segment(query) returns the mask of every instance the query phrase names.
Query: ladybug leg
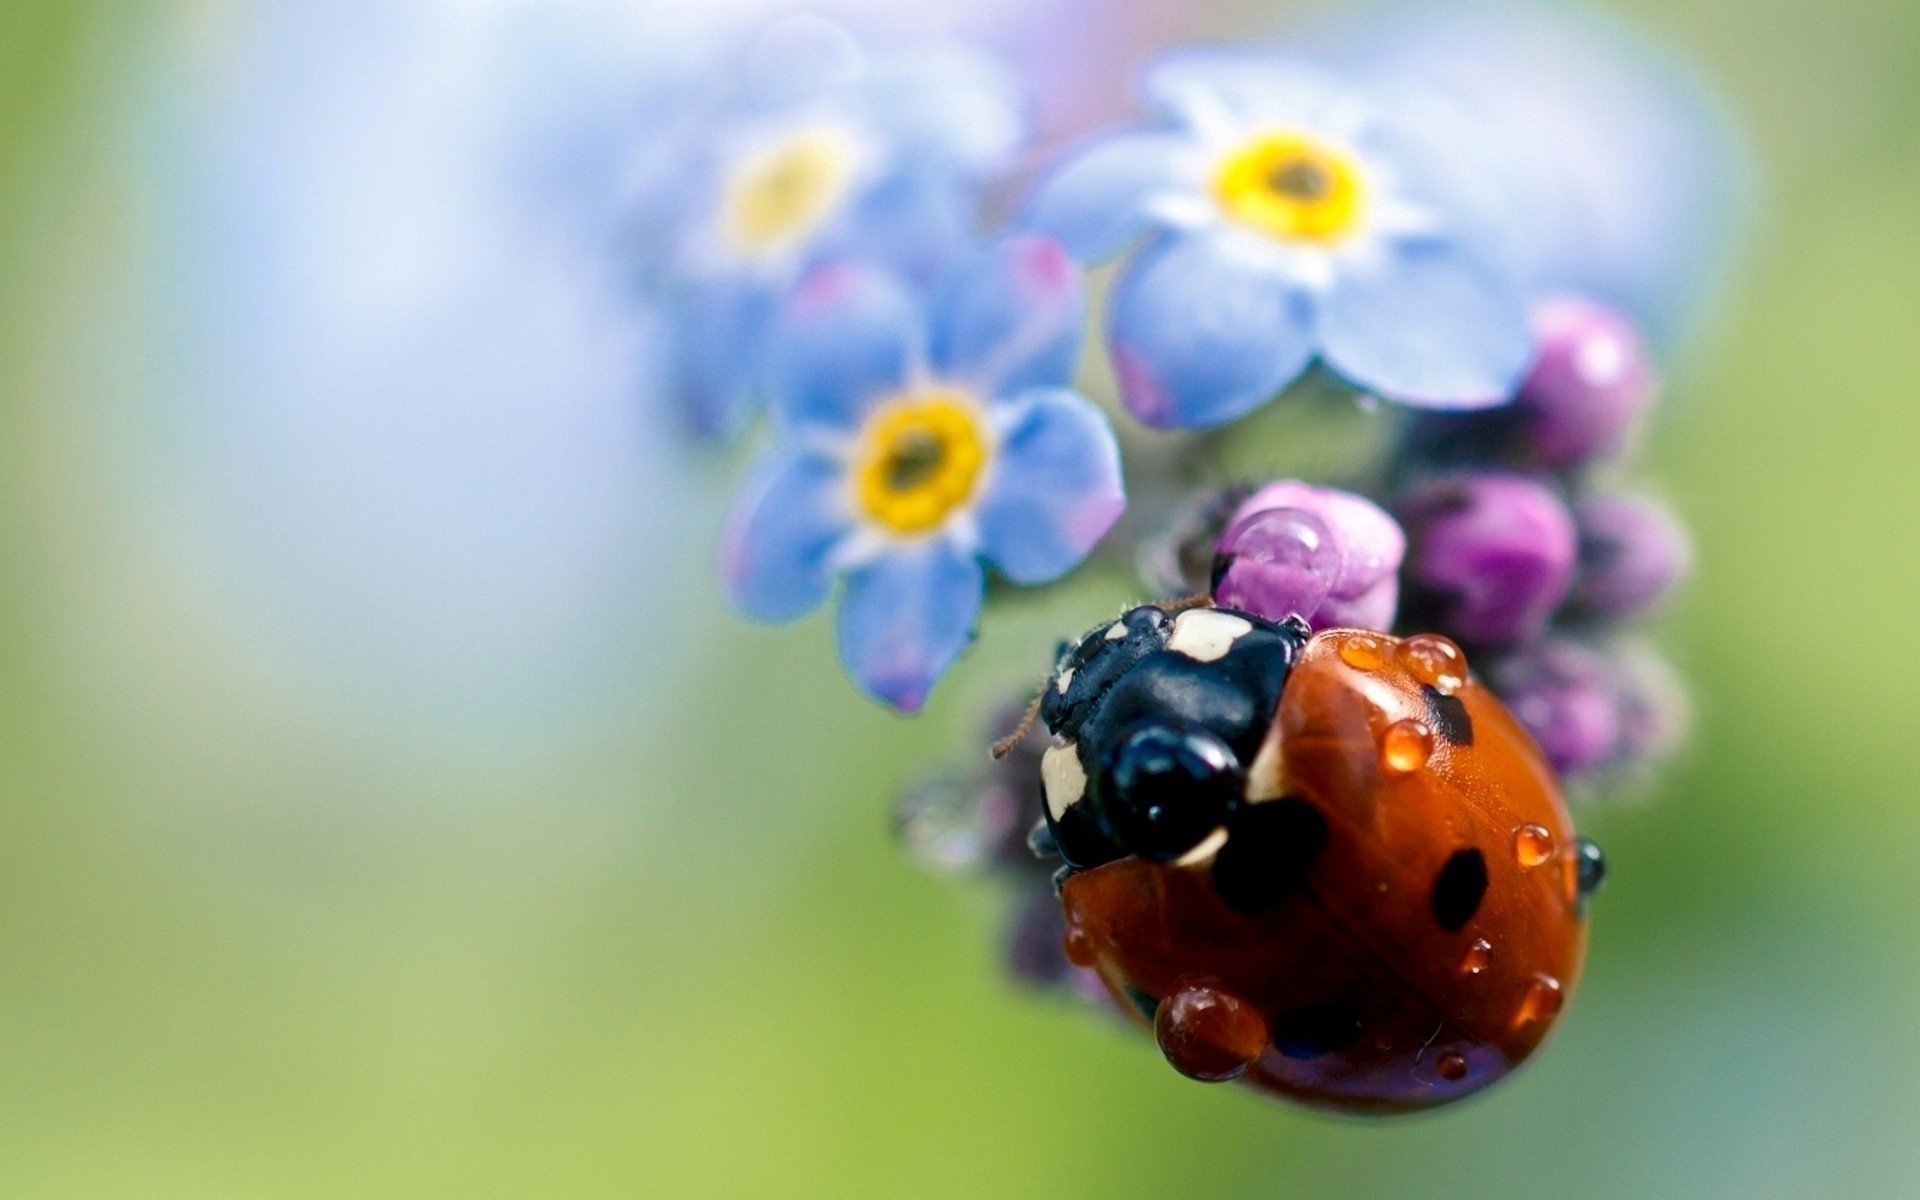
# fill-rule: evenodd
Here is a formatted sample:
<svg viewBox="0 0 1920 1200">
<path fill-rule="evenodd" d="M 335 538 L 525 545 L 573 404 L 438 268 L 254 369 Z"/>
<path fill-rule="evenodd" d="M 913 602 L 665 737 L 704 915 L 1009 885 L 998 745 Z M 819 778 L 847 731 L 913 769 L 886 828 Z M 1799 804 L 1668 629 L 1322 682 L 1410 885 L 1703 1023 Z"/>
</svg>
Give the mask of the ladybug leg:
<svg viewBox="0 0 1920 1200">
<path fill-rule="evenodd" d="M 1169 1064 L 1189 1078 L 1205 1082 L 1228 1081 L 1240 1075 L 1264 1054 L 1270 1039 L 1267 1023 L 1251 1003 L 1216 985 L 1189 982 L 1161 999 L 1154 1016 L 1155 1037 Z"/>
</svg>

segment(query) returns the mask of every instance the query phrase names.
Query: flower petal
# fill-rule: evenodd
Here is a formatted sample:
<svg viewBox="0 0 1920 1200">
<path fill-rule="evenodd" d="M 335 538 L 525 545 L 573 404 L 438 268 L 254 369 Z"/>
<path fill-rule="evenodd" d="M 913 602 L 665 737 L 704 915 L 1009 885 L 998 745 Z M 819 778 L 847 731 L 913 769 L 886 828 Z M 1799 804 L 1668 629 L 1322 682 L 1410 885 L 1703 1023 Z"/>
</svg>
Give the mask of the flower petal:
<svg viewBox="0 0 1920 1200">
<path fill-rule="evenodd" d="M 1429 408 L 1462 409 L 1493 407 L 1512 398 L 1531 357 L 1533 345 L 1521 288 L 1466 255 L 1455 243 L 1435 241 L 1397 246 L 1376 272 L 1343 276 L 1323 301 L 1320 313 L 1322 353 L 1329 365 L 1352 382 L 1398 401 Z"/>
<path fill-rule="evenodd" d="M 814 270 L 801 282 L 783 309 L 770 353 L 768 377 L 769 411 L 783 430 L 843 433 L 852 430 L 877 398 L 900 385 L 923 352 L 923 315 L 904 285 L 887 273 L 846 262 L 834 262 Z"/>
<path fill-rule="evenodd" d="M 962 271 L 940 297 L 934 317 L 934 364 L 940 375 L 974 384 L 986 396 L 1000 395 L 1030 387 L 1065 384 L 1077 364 L 1085 317 L 1085 299 L 1079 271 L 1058 242 L 1039 236 L 1016 236 L 996 242 L 969 269 Z"/>
<path fill-rule="evenodd" d="M 765 357 L 757 348 L 763 346 L 774 308 L 770 297 L 750 289 L 714 286 L 694 290 L 664 304 L 673 390 L 687 428 L 697 439 L 728 442 L 738 439 L 756 410 L 758 377 Z"/>
<path fill-rule="evenodd" d="M 1270 51 L 1193 46 L 1158 56 L 1142 76 L 1142 99 L 1149 108 L 1203 130 L 1216 131 L 1255 122 L 1283 121 L 1334 135 L 1351 131 L 1359 117 L 1360 105 L 1356 93 L 1326 69 Z"/>
<path fill-rule="evenodd" d="M 1021 84 L 1006 67 L 984 54 L 954 45 L 900 51 L 876 64 L 863 98 L 873 121 L 893 136 L 903 153 L 920 161 L 974 176 L 1003 168 L 1029 138 L 1029 123 L 1021 101 Z"/>
<path fill-rule="evenodd" d="M 881 265 L 898 273 L 915 287 L 939 276 L 971 240 L 975 200 L 969 187 L 935 172 L 902 170 L 875 181 L 834 225 L 832 232 L 823 236 L 820 257 L 840 257 Z"/>
<path fill-rule="evenodd" d="M 1196 236 L 1168 240 L 1136 257 L 1115 287 L 1109 326 L 1111 351 L 1126 405 L 1142 422 L 1155 427 L 1208 428 L 1240 416 L 1260 406 L 1301 373 L 1313 358 L 1314 348 L 1308 299 L 1283 277 L 1230 255 L 1223 238 Z"/>
<path fill-rule="evenodd" d="M 1074 151 L 1043 179 L 1029 201 L 1022 225 L 1057 240 L 1081 262 L 1101 262 L 1116 255 L 1153 225 L 1152 204 L 1157 197 L 1191 190 L 1194 182 L 1188 160 L 1196 151 L 1189 137 L 1169 131 L 1137 131 L 1099 136 Z"/>
<path fill-rule="evenodd" d="M 838 465 L 814 455 L 777 452 L 762 462 L 734 502 L 723 534 L 720 561 L 721 583 L 728 602 L 744 616 L 767 622 L 791 621 L 819 606 L 832 582 L 831 553 L 852 527 L 846 510 L 844 473 Z"/>
<path fill-rule="evenodd" d="M 1092 403 L 1074 391 L 1062 388 L 1031 391 L 1009 405 L 1011 420 L 1000 441 L 986 495 L 976 514 L 984 556 L 1007 578 L 1024 585 L 1044 584 L 1065 574 L 1084 559 L 1120 516 L 1126 506 L 1119 449 L 1108 420 Z"/>
<path fill-rule="evenodd" d="M 978 561 L 943 538 L 933 538 L 892 551 L 850 577 L 838 618 L 840 653 L 846 670 L 866 694 L 901 711 L 918 711 L 931 688 L 969 644 L 982 601 L 985 575 Z"/>
</svg>

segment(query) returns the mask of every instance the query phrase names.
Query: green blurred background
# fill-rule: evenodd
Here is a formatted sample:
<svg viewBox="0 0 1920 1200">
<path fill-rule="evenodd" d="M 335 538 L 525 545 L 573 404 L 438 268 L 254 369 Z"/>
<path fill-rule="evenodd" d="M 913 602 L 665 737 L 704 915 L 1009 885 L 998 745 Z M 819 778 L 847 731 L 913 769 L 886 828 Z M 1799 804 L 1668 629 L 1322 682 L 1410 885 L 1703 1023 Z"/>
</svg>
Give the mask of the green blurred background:
<svg viewBox="0 0 1920 1200">
<path fill-rule="evenodd" d="M 1695 685 L 1700 719 L 1689 751 L 1653 794 L 1584 817 L 1612 864 L 1585 983 L 1549 1050 L 1509 1084 L 1456 1110 L 1387 1124 L 1325 1120 L 1179 1079 L 1140 1041 L 1067 1006 L 1016 994 L 995 970 L 995 897 L 922 876 L 890 844 L 886 812 L 898 782 L 967 743 L 977 702 L 1110 596 L 1067 595 L 1005 615 L 922 721 L 903 723 L 862 705 L 837 678 L 824 621 L 775 634 L 724 623 L 703 573 L 627 576 L 593 701 L 516 734 L 423 727 L 283 658 L 203 571 L 195 544 L 152 515 L 134 409 L 158 404 L 112 313 L 141 259 L 142 219 L 110 145 L 148 39 L 177 35 L 181 7 L 99 0 L 6 0 L 0 7 L 0 1197 L 722 1196 L 1902 1196 L 1920 1193 L 1920 798 L 1913 784 L 1920 634 L 1920 9 L 1908 0 L 1638 0 L 1619 9 L 1700 61 L 1749 129 L 1765 187 L 1746 265 L 1716 342 L 1678 371 L 1648 468 L 1694 525 L 1702 567 L 1666 642 Z M 626 646 L 665 624 L 697 652 L 690 667 L 649 681 Z"/>
</svg>

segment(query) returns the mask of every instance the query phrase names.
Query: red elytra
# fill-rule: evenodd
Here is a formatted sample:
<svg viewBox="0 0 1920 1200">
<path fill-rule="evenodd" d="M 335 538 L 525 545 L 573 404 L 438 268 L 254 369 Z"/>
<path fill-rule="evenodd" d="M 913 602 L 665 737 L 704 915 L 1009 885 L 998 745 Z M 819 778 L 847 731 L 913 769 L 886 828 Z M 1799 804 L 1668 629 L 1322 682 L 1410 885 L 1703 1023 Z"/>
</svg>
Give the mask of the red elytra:
<svg viewBox="0 0 1920 1200">
<path fill-rule="evenodd" d="M 1117 1001 L 1151 1025 L 1169 1062 L 1195 1079 L 1232 1079 L 1291 1100 L 1348 1112 L 1411 1111 L 1459 1099 L 1507 1075 L 1542 1043 L 1577 980 L 1587 941 L 1576 838 L 1551 772 L 1531 738 L 1495 696 L 1471 678 L 1459 650 L 1442 638 L 1331 629 L 1312 638 L 1285 684 L 1266 742 L 1250 769 L 1247 818 L 1175 864 L 1126 858 L 1071 875 L 1062 892 L 1070 957 L 1096 970 Z"/>
</svg>

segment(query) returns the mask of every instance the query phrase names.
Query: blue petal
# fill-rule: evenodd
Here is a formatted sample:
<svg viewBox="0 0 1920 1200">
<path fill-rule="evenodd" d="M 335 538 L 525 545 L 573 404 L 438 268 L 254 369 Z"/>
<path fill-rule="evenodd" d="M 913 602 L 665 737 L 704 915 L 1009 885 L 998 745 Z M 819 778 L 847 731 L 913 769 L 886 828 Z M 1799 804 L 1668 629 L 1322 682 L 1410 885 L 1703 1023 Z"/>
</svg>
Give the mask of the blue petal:
<svg viewBox="0 0 1920 1200">
<path fill-rule="evenodd" d="M 975 209 L 972 189 L 937 171 L 904 169 L 872 184 L 822 243 L 822 256 L 848 257 L 885 265 L 919 286 L 938 276 L 969 241 Z"/>
<path fill-rule="evenodd" d="M 1195 150 L 1191 139 L 1178 133 L 1141 131 L 1100 136 L 1078 149 L 1042 180 L 1029 202 L 1022 224 L 1059 241 L 1077 260 L 1096 263 L 1114 257 L 1154 224 L 1149 203 L 1158 195 L 1190 190 L 1193 182 L 1182 175 L 1182 159 Z"/>
<path fill-rule="evenodd" d="M 904 382 L 911 367 L 924 356 L 923 318 L 919 306 L 899 280 L 873 268 L 841 262 L 817 268 L 800 283 L 786 303 L 771 347 L 767 386 L 770 413 L 783 431 L 843 433 L 853 430 L 875 401 Z"/>
<path fill-rule="evenodd" d="M 693 435 L 703 440 L 732 441 L 740 435 L 755 412 L 766 337 L 773 318 L 773 300 L 765 293 L 746 288 L 716 286 L 697 289 L 665 303 L 671 350 L 671 381 L 684 421 Z"/>
<path fill-rule="evenodd" d="M 1329 365 L 1351 382 L 1401 402 L 1428 408 L 1465 409 L 1495 406 L 1510 400 L 1532 356 L 1532 339 L 1521 289 L 1449 242 L 1428 242 L 1397 247 L 1377 272 L 1343 277 L 1323 300 L 1320 311 L 1321 352 Z"/>
<path fill-rule="evenodd" d="M 869 696 L 904 712 L 921 708 L 932 686 L 969 644 L 982 601 L 985 577 L 978 561 L 943 538 L 934 538 L 892 551 L 851 577 L 839 612 L 840 655 L 848 673 Z"/>
<path fill-rule="evenodd" d="M 1217 125 L 1222 117 L 1242 127 L 1249 122 L 1283 121 L 1335 133 L 1352 123 L 1357 94 L 1324 68 L 1268 51 L 1197 46 L 1160 54 L 1144 73 L 1141 86 L 1143 103 L 1159 113 L 1198 126 Z"/>
<path fill-rule="evenodd" d="M 845 500 L 845 479 L 841 466 L 814 455 L 777 452 L 760 465 L 736 499 L 723 534 L 720 564 L 722 588 L 730 604 L 746 617 L 769 622 L 792 620 L 816 608 L 825 597 L 832 580 L 831 553 L 851 528 Z"/>
<path fill-rule="evenodd" d="M 1232 255 L 1226 239 L 1202 235 L 1168 240 L 1136 257 L 1115 287 L 1109 326 L 1110 348 L 1126 405 L 1142 422 L 1154 427 L 1210 428 L 1254 410 L 1296 378 L 1314 357 L 1311 315 L 1305 296 L 1286 279 Z"/>
<path fill-rule="evenodd" d="M 1018 81 L 1004 66 L 987 56 L 958 46 L 939 46 L 895 53 L 876 65 L 863 97 L 869 121 L 892 135 L 901 152 L 974 176 L 1005 166 L 1028 139 L 1029 127 Z"/>
<path fill-rule="evenodd" d="M 1081 562 L 1118 519 L 1126 505 L 1118 445 L 1106 417 L 1090 402 L 1071 389 L 1032 390 L 1008 406 L 1009 423 L 1001 436 L 986 494 L 977 514 L 984 555 L 1010 580 L 1027 585 L 1046 583 L 1061 576 Z"/>
<path fill-rule="evenodd" d="M 934 312 L 934 366 L 942 376 L 966 381 L 990 396 L 1069 381 L 1077 364 L 1085 317 L 1085 300 L 1079 270 L 1057 242 L 1037 236 L 1018 236 L 997 241 L 943 291 Z"/>
</svg>

